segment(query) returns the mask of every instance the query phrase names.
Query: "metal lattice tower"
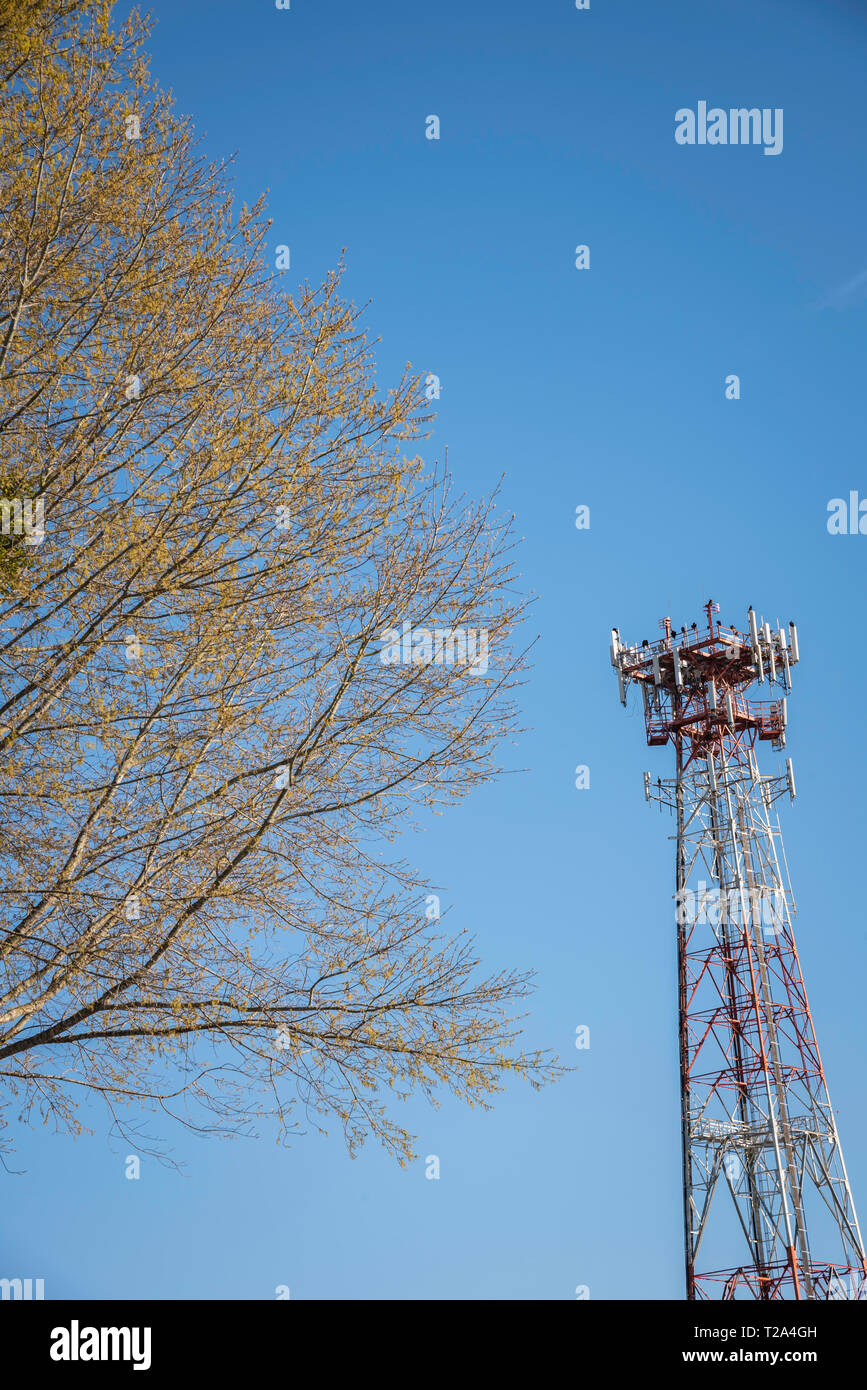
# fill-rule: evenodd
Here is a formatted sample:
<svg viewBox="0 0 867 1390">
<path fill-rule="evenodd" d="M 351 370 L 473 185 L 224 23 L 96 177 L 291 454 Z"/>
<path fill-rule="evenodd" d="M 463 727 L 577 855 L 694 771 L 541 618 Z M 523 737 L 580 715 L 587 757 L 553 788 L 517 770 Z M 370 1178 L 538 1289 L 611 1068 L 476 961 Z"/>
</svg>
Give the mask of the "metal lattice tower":
<svg viewBox="0 0 867 1390">
<path fill-rule="evenodd" d="M 676 910 L 684 1207 L 687 1299 L 800 1299 L 864 1298 L 867 1294 L 867 1263 L 795 945 L 792 896 L 775 802 L 786 790 L 795 799 L 791 758 L 783 775 L 761 775 L 754 751 L 759 740 L 785 747 L 786 696 L 799 655 L 796 628 L 773 630 L 750 610 L 747 634 L 715 621 L 718 605 L 706 604 L 707 627 L 674 630 L 669 618 L 661 621 L 662 639 L 627 648 L 613 629 L 611 655 L 623 704 L 632 683 L 642 691 L 648 745 L 674 744 L 676 777 L 654 783 L 645 772 L 645 794 L 676 817 Z M 780 698 L 761 702 L 745 697 L 756 681 L 780 692 Z"/>
</svg>

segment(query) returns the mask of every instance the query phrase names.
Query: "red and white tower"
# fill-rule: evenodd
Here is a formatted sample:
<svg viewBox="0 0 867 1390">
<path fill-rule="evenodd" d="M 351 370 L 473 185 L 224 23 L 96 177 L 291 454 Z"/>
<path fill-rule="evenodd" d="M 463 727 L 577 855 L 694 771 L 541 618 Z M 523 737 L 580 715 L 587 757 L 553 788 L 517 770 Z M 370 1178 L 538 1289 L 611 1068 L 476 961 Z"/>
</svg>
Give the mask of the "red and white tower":
<svg viewBox="0 0 867 1390">
<path fill-rule="evenodd" d="M 676 927 L 687 1299 L 826 1299 L 867 1297 L 867 1263 L 798 958 L 793 929 L 794 907 L 775 802 L 785 792 L 796 795 L 790 758 L 783 775 L 760 774 L 755 749 L 760 741 L 783 749 L 792 668 L 799 658 L 796 628 L 774 630 L 749 610 L 747 633 L 723 626 L 714 618 L 719 606 L 707 603 L 705 627 L 675 630 L 666 618 L 661 639 L 627 647 L 613 629 L 611 655 L 624 705 L 631 684 L 642 691 L 648 745 L 674 745 L 675 777 L 654 782 L 645 773 L 645 796 L 669 808 L 676 818 Z M 749 700 L 746 694 L 757 681 L 780 698 Z"/>
</svg>

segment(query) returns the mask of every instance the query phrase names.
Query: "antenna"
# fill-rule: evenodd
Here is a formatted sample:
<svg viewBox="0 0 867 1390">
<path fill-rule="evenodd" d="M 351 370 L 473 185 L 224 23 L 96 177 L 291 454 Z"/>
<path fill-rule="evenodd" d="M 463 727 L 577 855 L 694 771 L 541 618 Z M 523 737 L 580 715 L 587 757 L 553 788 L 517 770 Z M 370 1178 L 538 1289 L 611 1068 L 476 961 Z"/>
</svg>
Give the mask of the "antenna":
<svg viewBox="0 0 867 1390">
<path fill-rule="evenodd" d="M 675 868 L 677 914 L 670 930 L 676 940 L 686 1297 L 693 1299 L 827 1300 L 847 1274 L 862 1287 L 865 1253 L 795 944 L 793 900 L 778 821 L 771 825 L 771 808 L 778 797 L 796 798 L 791 757 L 783 774 L 761 774 L 756 750 L 765 742 L 784 748 L 788 721 L 788 696 L 767 703 L 752 698 L 752 686 L 765 680 L 765 659 L 772 684 L 780 668 L 787 691 L 799 655 L 796 627 L 789 623 L 789 645 L 749 608 L 746 632 L 720 628 L 708 602 L 706 630 L 683 629 L 673 644 L 671 619 L 662 619 L 663 651 L 622 647 L 616 666 L 621 699 L 630 683 L 643 687 L 647 745 L 675 748 L 675 779 L 666 783 L 644 772 L 644 797 L 677 812 Z M 706 897 L 710 882 L 721 909 L 684 922 L 681 907 Z"/>
</svg>

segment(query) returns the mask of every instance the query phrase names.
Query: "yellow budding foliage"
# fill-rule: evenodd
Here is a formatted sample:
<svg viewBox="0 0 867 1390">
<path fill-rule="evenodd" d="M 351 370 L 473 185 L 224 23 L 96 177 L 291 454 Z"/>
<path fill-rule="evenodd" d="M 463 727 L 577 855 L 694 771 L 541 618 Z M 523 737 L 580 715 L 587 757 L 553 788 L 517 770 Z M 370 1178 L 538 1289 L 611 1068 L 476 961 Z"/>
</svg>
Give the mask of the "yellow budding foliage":
<svg viewBox="0 0 867 1390">
<path fill-rule="evenodd" d="M 91 1088 L 110 1103 L 152 1104 L 202 1127 L 244 1131 L 270 1115 L 284 1137 L 305 1117 L 338 1116 L 351 1148 L 372 1132 L 405 1161 L 412 1138 L 387 1115 L 387 1099 L 444 1088 L 483 1105 L 513 1073 L 538 1084 L 554 1072 L 544 1055 L 519 1049 L 514 1004 L 528 992 L 528 976 L 508 970 L 480 980 L 468 937 L 439 936 L 423 912 L 426 887 L 403 861 L 386 862 L 380 851 L 421 809 L 444 807 L 496 773 L 496 744 L 515 726 L 514 689 L 524 668 L 509 639 L 522 608 L 515 596 L 510 530 L 493 505 L 455 497 L 448 477 L 405 452 L 426 421 L 422 383 L 409 373 L 383 397 L 357 310 L 339 297 L 340 272 L 291 296 L 266 264 L 267 223 L 259 206 L 234 214 L 224 171 L 207 163 L 141 57 L 146 28 L 137 16 L 112 31 L 102 4 L 3 6 L 0 17 L 18 45 L 0 96 L 4 236 L 0 245 L 0 404 L 6 477 L 39 482 L 46 532 L 20 562 L 17 536 L 0 555 L 0 739 L 4 794 L 0 803 L 0 1068 L 3 1090 L 74 1128 L 75 1097 Z M 383 663 L 382 634 L 407 619 L 422 626 L 487 628 L 493 661 L 484 676 L 459 663 Z"/>
</svg>

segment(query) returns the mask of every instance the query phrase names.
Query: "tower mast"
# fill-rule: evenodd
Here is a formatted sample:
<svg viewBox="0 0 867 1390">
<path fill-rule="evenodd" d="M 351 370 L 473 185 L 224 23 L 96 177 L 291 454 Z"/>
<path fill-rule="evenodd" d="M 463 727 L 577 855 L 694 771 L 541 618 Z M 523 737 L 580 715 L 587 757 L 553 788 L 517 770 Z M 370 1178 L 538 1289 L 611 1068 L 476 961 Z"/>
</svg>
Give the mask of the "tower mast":
<svg viewBox="0 0 867 1390">
<path fill-rule="evenodd" d="M 867 1263 L 800 967 L 793 927 L 795 911 L 775 803 L 787 791 L 793 801 L 796 787 L 790 758 L 782 775 L 761 774 L 755 751 L 761 741 L 784 749 L 792 667 L 800 660 L 796 627 L 773 629 L 749 608 L 747 632 L 720 625 L 713 601 L 705 607 L 706 624 L 677 631 L 666 617 L 659 640 L 625 647 L 613 628 L 611 654 L 623 705 L 630 685 L 641 689 L 648 745 L 675 747 L 675 778 L 645 781 L 645 796 L 675 814 L 675 891 L 686 1283 L 687 1299 L 826 1299 L 867 1297 Z M 755 683 L 768 684 L 770 699 L 747 698 Z"/>
</svg>

